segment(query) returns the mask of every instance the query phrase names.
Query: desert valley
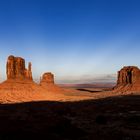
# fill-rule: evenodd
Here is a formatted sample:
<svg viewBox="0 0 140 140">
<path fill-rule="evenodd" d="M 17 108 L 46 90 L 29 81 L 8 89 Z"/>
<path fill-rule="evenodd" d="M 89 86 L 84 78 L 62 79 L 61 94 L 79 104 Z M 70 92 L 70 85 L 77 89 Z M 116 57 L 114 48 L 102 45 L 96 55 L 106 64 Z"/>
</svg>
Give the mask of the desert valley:
<svg viewBox="0 0 140 140">
<path fill-rule="evenodd" d="M 140 136 L 140 71 L 138 67 L 132 66 L 125 67 L 121 69 L 118 73 L 118 79 L 116 85 L 107 87 L 97 88 L 96 87 L 92 88 L 81 87 L 80 89 L 64 87 L 64 85 L 60 87 L 55 83 L 54 76 L 51 72 L 47 72 L 42 75 L 39 83 L 34 82 L 32 75 L 32 65 L 30 62 L 27 70 L 25 67 L 25 60 L 20 57 L 9 56 L 7 60 L 6 69 L 7 76 L 7 80 L 0 84 L 0 130 L 0 139 L 11 139 L 9 138 L 18 139 L 41 139 L 45 138 L 51 140 L 92 140 L 112 140 L 112 139 L 116 140 L 120 139 L 125 140 L 139 140 Z"/>
<path fill-rule="evenodd" d="M 106 88 L 96 88 L 96 87 L 91 89 L 87 88 L 82 88 L 78 89 L 72 88 L 68 88 L 60 87 L 56 85 L 54 80 L 54 76 L 51 72 L 47 72 L 42 75 L 40 81 L 40 83 L 35 83 L 32 76 L 32 66 L 31 61 L 28 65 L 28 69 L 26 69 L 25 65 L 25 61 L 23 58 L 19 57 L 15 57 L 11 55 L 11 56 L 8 57 L 6 67 L 7 80 L 1 83 L 0 86 L 0 102 L 3 103 L 16 103 L 20 102 L 37 101 L 77 101 L 89 99 L 98 99 L 108 97 L 113 97 L 113 96 L 134 94 L 135 95 L 139 94 L 140 90 L 140 71 L 138 67 L 132 66 L 125 67 L 121 69 L 118 73 L 118 78 L 117 83 L 114 87 Z"/>
<path fill-rule="evenodd" d="M 140 0 L 0 0 L 0 140 L 77 140 L 140 140 L 140 46 Z"/>
</svg>

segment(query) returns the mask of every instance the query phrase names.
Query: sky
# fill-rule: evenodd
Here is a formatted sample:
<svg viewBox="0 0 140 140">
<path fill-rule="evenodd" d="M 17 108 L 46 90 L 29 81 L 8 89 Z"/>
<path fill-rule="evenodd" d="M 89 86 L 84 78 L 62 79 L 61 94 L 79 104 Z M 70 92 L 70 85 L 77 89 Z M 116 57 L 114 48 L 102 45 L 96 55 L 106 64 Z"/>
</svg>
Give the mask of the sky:
<svg viewBox="0 0 140 140">
<path fill-rule="evenodd" d="M 133 65 L 140 67 L 140 0 L 0 0 L 0 80 L 2 81 L 6 78 L 5 69 L 6 60 L 9 55 L 21 56 L 21 57 L 25 58 L 26 62 L 32 62 L 34 79 L 37 81 L 44 72 L 51 72 L 55 74 L 56 82 L 59 83 L 81 83 L 104 82 L 104 81 L 109 82 L 115 81 L 117 72 L 119 70 L 124 66 Z"/>
</svg>

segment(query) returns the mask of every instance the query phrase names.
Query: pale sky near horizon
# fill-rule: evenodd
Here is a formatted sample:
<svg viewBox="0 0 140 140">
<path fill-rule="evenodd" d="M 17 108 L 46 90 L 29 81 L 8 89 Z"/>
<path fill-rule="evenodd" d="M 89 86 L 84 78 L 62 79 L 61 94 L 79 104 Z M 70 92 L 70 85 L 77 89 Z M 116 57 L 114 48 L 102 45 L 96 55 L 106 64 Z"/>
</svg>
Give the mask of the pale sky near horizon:
<svg viewBox="0 0 140 140">
<path fill-rule="evenodd" d="M 132 65 L 140 66 L 140 0 L 19 0 L 1 0 L 0 3 L 0 77 L 1 81 L 6 78 L 5 71 L 5 65 L 8 55 L 20 56 L 26 59 L 26 62 L 32 61 L 34 79 L 38 79 L 45 72 L 50 71 L 55 74 L 57 83 L 81 83 L 104 82 L 104 81 L 111 82 L 116 80 L 115 78 L 118 70 L 120 70 L 123 66 Z"/>
</svg>

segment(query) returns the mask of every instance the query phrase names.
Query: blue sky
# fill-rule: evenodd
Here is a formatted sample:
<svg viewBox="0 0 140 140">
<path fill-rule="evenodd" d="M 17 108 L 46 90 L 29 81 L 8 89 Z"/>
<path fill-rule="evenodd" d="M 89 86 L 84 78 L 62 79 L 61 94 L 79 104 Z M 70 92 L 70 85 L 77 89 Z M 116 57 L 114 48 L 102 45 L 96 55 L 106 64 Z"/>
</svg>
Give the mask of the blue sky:
<svg viewBox="0 0 140 140">
<path fill-rule="evenodd" d="M 14 54 L 12 55 L 24 57 L 27 61 L 31 61 L 33 65 L 33 71 L 34 79 L 39 79 L 40 75 L 48 71 L 52 71 L 56 76 L 57 83 L 79 83 L 101 81 L 113 81 L 116 73 L 119 69 L 125 65 L 135 65 L 140 66 L 140 0 L 0 0 L 0 74 L 1 80 L 5 79 L 5 63 L 8 55 Z"/>
</svg>

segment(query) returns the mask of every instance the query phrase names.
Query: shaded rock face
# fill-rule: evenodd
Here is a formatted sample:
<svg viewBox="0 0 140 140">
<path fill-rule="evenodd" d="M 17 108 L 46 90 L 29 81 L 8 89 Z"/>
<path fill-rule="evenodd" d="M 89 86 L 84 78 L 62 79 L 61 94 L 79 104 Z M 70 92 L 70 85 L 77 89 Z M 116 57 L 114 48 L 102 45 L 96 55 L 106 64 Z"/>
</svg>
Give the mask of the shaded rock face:
<svg viewBox="0 0 140 140">
<path fill-rule="evenodd" d="M 44 73 L 41 79 L 40 84 L 43 85 L 49 84 L 54 85 L 54 75 L 50 72 L 46 73 Z"/>
<path fill-rule="evenodd" d="M 32 76 L 31 63 L 29 63 L 28 68 L 27 70 L 25 67 L 25 60 L 23 58 L 19 57 L 9 56 L 8 58 L 6 67 L 7 79 L 21 79 L 19 80 L 25 79 L 32 80 Z"/>
<path fill-rule="evenodd" d="M 140 69 L 138 67 L 134 66 L 125 66 L 127 67 L 123 67 L 119 72 L 118 70 L 118 77 L 117 84 L 115 88 L 116 89 L 120 87 L 121 87 L 121 89 L 122 91 L 124 87 L 126 91 L 127 90 L 131 90 L 132 88 L 135 89 L 135 87 L 139 87 L 140 89 Z"/>
</svg>

